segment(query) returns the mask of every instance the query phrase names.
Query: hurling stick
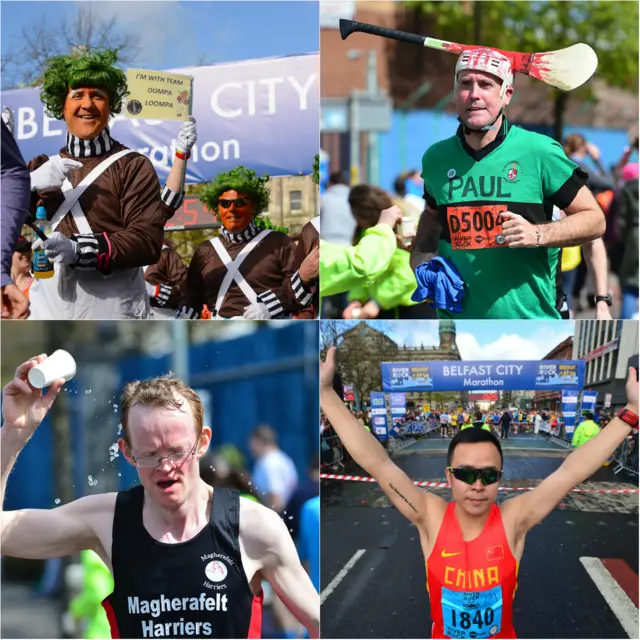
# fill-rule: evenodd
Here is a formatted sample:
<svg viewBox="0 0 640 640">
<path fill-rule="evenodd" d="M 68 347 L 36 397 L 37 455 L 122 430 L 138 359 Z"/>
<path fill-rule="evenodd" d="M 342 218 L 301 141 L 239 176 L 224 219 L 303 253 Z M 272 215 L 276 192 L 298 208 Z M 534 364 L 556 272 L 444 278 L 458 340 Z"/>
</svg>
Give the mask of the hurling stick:
<svg viewBox="0 0 640 640">
<path fill-rule="evenodd" d="M 537 53 L 525 53 L 495 49 L 510 58 L 514 71 L 531 76 L 562 91 L 566 92 L 576 89 L 588 81 L 597 72 L 598 60 L 595 51 L 587 44 L 579 43 L 557 51 Z M 490 48 L 473 45 L 467 45 L 440 40 L 406 32 L 399 30 L 340 18 L 339 23 L 341 36 L 343 40 L 353 33 L 358 32 L 371 34 L 456 54 L 466 50 Z"/>
</svg>

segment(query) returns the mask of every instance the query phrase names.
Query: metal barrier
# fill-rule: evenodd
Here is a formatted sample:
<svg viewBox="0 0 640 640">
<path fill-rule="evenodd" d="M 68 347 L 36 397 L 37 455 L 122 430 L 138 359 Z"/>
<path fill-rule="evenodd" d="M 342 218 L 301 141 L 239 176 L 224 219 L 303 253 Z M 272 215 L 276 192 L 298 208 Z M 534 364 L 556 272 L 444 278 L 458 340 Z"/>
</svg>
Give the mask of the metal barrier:
<svg viewBox="0 0 640 640">
<path fill-rule="evenodd" d="M 615 453 L 615 466 L 613 470 L 616 475 L 623 470 L 632 475 L 638 480 L 639 468 L 639 463 L 637 439 L 625 439 L 617 449 Z"/>
<path fill-rule="evenodd" d="M 344 449 L 339 437 L 337 436 L 325 437 L 321 437 L 321 460 L 320 465 L 321 469 L 336 467 L 344 467 L 343 461 L 344 457 Z"/>
</svg>

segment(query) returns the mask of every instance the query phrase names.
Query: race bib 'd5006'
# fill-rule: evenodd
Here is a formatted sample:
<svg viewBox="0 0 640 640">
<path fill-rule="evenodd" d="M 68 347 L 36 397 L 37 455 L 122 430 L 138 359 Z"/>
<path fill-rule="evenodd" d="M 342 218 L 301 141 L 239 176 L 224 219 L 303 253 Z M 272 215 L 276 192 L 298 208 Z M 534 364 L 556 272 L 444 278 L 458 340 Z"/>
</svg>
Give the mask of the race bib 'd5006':
<svg viewBox="0 0 640 640">
<path fill-rule="evenodd" d="M 501 629 L 502 615 L 502 588 L 498 586 L 489 590 L 480 592 L 455 592 L 443 587 L 442 592 L 442 609 L 444 634 L 451 638 L 467 638 L 488 639 L 497 634 Z"/>
<path fill-rule="evenodd" d="M 493 249 L 507 246 L 502 230 L 500 215 L 508 210 L 506 205 L 466 205 L 447 207 L 447 221 L 450 234 L 452 249 L 456 250 L 465 249 Z"/>
</svg>

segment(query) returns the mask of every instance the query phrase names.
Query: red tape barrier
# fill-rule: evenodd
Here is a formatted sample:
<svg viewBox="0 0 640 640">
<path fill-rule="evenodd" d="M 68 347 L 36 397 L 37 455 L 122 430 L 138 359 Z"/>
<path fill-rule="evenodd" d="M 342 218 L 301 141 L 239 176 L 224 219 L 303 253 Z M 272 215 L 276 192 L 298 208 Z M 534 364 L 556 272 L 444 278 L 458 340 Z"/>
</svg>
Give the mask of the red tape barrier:
<svg viewBox="0 0 640 640">
<path fill-rule="evenodd" d="M 328 479 L 346 481 L 353 481 L 374 483 L 377 481 L 374 478 L 359 476 L 331 474 L 324 474 L 320 474 L 321 479 Z M 574 489 L 570 492 L 593 493 L 625 493 L 630 494 L 635 493 L 639 493 L 640 489 L 612 489 L 608 490 L 602 489 Z M 437 488 L 450 488 L 449 484 L 445 482 L 414 481 L 415 486 Z M 527 491 L 532 490 L 536 487 L 499 487 L 499 491 Z"/>
</svg>

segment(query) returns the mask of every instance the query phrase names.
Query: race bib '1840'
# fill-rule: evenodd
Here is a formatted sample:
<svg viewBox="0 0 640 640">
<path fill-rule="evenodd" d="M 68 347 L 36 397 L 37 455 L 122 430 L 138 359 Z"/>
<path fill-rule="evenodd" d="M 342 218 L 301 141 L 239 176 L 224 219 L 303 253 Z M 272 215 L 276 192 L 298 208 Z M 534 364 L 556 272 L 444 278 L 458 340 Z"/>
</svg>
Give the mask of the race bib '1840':
<svg viewBox="0 0 640 640">
<path fill-rule="evenodd" d="M 442 592 L 442 610 L 444 630 L 444 634 L 451 638 L 469 638 L 486 639 L 496 635 L 501 630 L 503 600 L 501 585 L 489 590 L 480 592 L 455 592 L 443 587 Z"/>
<path fill-rule="evenodd" d="M 452 249 L 456 250 L 465 249 L 493 249 L 507 246 L 502 229 L 500 215 L 508 210 L 506 205 L 465 205 L 461 206 L 447 206 L 447 218 L 451 241 Z"/>
</svg>

